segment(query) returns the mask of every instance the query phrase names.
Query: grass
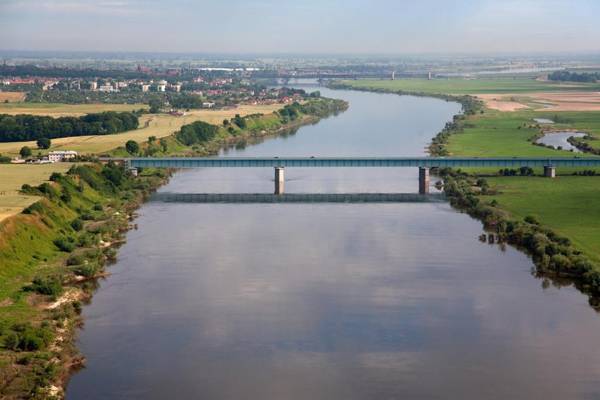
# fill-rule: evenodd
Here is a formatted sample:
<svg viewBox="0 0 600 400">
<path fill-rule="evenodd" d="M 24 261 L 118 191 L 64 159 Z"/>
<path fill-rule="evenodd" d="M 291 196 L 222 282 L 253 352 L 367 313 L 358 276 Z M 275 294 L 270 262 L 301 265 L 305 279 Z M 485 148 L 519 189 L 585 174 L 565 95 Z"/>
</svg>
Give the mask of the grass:
<svg viewBox="0 0 600 400">
<path fill-rule="evenodd" d="M 535 125 L 534 118 L 555 118 L 555 112 L 551 113 L 529 110 L 524 111 L 506 112 L 491 110 L 486 110 L 484 114 L 479 114 L 469 117 L 464 132 L 451 136 L 447 148 L 452 155 L 458 155 L 484 157 L 505 156 L 541 157 L 548 156 L 573 156 L 572 152 L 555 150 L 539 146 L 532 145 L 531 138 L 540 132 L 540 128 Z M 560 116 L 573 122 L 552 125 L 552 129 L 577 129 L 587 132 L 595 132 L 600 133 L 600 112 L 559 112 Z"/>
<path fill-rule="evenodd" d="M 73 165 L 69 163 L 56 163 L 52 164 L 29 165 L 21 164 L 0 164 L 0 221 L 8 217 L 19 213 L 26 207 L 40 199 L 37 197 L 24 195 L 19 192 L 23 184 L 35 185 L 36 186 L 44 182 L 48 181 L 49 176 L 54 172 L 65 172 Z"/>
<path fill-rule="evenodd" d="M 129 140 L 143 142 L 153 135 L 159 138 L 168 136 L 180 129 L 182 125 L 188 124 L 200 120 L 215 124 L 221 124 L 223 120 L 232 118 L 236 114 L 245 115 L 259 113 L 268 114 L 282 107 L 274 103 L 274 105 L 243 105 L 236 108 L 221 110 L 192 110 L 182 117 L 173 116 L 168 114 L 144 115 L 140 118 L 140 125 L 139 129 L 111 135 L 81 136 L 53 139 L 51 148 L 47 151 L 58 150 L 74 150 L 84 154 L 95 154 L 108 152 L 123 145 Z M 34 149 L 37 147 L 34 141 L 28 142 L 14 142 L 0 143 L 0 154 L 13 156 L 17 155 L 22 146 L 28 146 Z M 52 105 L 48 108 L 44 108 L 45 112 L 51 112 Z M 100 108 L 88 112 L 98 112 L 104 108 Z M 49 115 L 43 113 L 40 108 L 39 115 Z M 66 108 L 58 108 L 64 112 Z M 98 106 L 108 106 L 103 104 Z M 61 105 L 67 107 L 71 105 Z"/>
<path fill-rule="evenodd" d="M 540 81 L 531 78 L 513 77 L 505 78 L 489 78 L 467 79 L 463 78 L 435 79 L 414 79 L 416 78 L 389 80 L 345 80 L 341 82 L 355 88 L 370 89 L 382 89 L 392 91 L 403 91 L 436 94 L 462 94 L 511 93 L 523 93 L 540 91 L 591 90 L 600 90 L 600 84 L 568 84 Z"/>
<path fill-rule="evenodd" d="M 591 258 L 595 263 L 600 263 L 600 223 L 600 207 L 597 202 L 600 197 L 600 177 L 561 176 L 553 180 L 545 178 L 505 177 L 488 178 L 488 182 L 495 188 L 499 190 L 501 194 L 489 197 L 497 200 L 500 207 L 507 210 L 515 216 L 521 219 L 529 215 L 534 215 L 547 226 L 562 235 L 570 238 L 574 244 Z"/>
</svg>

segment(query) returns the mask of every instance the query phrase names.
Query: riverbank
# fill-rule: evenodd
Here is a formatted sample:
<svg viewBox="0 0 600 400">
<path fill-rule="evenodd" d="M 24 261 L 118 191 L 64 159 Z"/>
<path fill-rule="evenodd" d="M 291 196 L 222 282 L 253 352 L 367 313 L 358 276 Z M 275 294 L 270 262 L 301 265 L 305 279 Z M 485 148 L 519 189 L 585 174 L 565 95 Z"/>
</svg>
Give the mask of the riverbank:
<svg viewBox="0 0 600 400">
<path fill-rule="evenodd" d="M 97 279 L 106 276 L 105 266 L 116 258 L 116 248 L 121 244 L 128 229 L 136 227 L 132 222 L 137 208 L 150 194 L 168 180 L 169 174 L 164 171 L 145 169 L 135 178 L 116 165 L 75 164 L 66 174 L 53 174 L 50 181 L 35 187 L 26 185 L 21 189 L 24 194 L 41 198 L 18 215 L 7 219 L 0 224 L 0 259 L 1 263 L 0 306 L 0 337 L 3 347 L 0 353 L 0 398 L 63 398 L 63 389 L 71 373 L 81 367 L 84 361 L 74 344 L 77 329 L 84 323 L 79 315 L 82 303 L 90 299 L 97 285 Z M 322 118 L 346 110 L 348 103 L 330 99 L 313 99 L 292 111 L 283 109 L 274 114 L 249 116 L 237 121 L 238 127 L 214 126 L 215 137 L 186 144 L 181 142 L 180 130 L 169 137 L 164 147 L 159 148 L 160 153 L 176 155 L 201 155 L 212 154 L 220 149 L 246 141 L 282 134 L 306 124 L 316 123 Z M 162 143 L 153 141 L 143 144 L 141 152 L 146 152 Z"/>
<path fill-rule="evenodd" d="M 469 169 L 465 171 L 440 171 L 441 176 L 447 181 L 445 189 L 454 206 L 478 218 L 501 239 L 523 249 L 532 256 L 539 273 L 554 277 L 571 279 L 579 289 L 590 296 L 590 303 L 595 305 L 600 292 L 600 207 L 597 202 L 584 200 L 600 197 L 600 183 L 597 177 L 589 176 L 594 171 L 558 170 L 560 176 L 552 181 L 528 175 L 541 174 L 541 170 L 505 171 L 486 169 Z M 572 129 L 597 134 L 600 112 L 544 112 L 529 110 L 505 112 L 485 108 L 482 102 L 469 95 L 463 96 L 443 95 L 464 105 L 464 97 L 474 99 L 462 116 L 458 115 L 431 141 L 430 154 L 438 156 L 475 156 L 482 157 L 505 156 L 572 156 L 573 153 L 533 144 L 546 128 L 535 122 L 535 117 L 555 120 L 551 129 Z M 403 94 L 416 94 L 396 89 L 393 82 L 388 85 L 383 81 L 374 88 L 370 82 L 353 81 L 341 83 L 336 87 Z M 581 176 L 585 171 L 588 176 Z"/>
</svg>

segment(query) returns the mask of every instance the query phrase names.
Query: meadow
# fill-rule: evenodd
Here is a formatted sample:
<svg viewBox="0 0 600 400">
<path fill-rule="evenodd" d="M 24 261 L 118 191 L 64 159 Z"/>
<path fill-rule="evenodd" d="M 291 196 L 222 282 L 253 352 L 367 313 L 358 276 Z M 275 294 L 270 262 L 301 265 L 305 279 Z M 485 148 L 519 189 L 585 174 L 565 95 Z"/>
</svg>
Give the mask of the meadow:
<svg viewBox="0 0 600 400">
<path fill-rule="evenodd" d="M 514 216 L 520 219 L 530 215 L 534 216 L 556 232 L 571 239 L 574 244 L 594 261 L 600 264 L 600 223 L 600 207 L 597 202 L 600 197 L 600 177 L 570 176 L 559 176 L 553 180 L 540 177 L 499 177 L 487 178 L 489 185 L 500 192 L 496 195 L 483 197 L 490 200 L 495 199 L 500 207 L 508 211 Z"/>
</svg>

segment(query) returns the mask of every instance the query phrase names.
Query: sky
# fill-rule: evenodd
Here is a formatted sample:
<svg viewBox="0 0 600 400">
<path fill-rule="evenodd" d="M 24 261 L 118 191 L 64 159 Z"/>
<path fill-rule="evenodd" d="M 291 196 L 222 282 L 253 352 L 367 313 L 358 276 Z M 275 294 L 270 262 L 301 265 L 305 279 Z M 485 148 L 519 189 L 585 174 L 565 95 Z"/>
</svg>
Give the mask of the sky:
<svg viewBox="0 0 600 400">
<path fill-rule="evenodd" d="M 135 51 L 150 52 L 241 53 L 380 54 L 577 52 L 600 52 L 600 0 L 285 0 L 0 0 L 0 50 Z"/>
</svg>

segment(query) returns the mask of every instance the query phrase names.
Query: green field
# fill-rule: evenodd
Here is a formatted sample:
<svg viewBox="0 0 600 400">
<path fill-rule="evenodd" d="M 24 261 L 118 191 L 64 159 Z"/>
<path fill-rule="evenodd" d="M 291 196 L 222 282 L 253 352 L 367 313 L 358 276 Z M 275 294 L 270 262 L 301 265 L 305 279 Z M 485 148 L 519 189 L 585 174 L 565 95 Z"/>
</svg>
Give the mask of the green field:
<svg viewBox="0 0 600 400">
<path fill-rule="evenodd" d="M 401 91 L 436 94 L 475 94 L 498 93 L 521 93 L 545 91 L 562 91 L 575 90 L 596 91 L 600 90 L 600 84 L 557 83 L 519 77 L 509 77 L 505 78 L 490 78 L 468 79 L 464 78 L 434 79 L 418 79 L 374 80 L 345 80 L 340 82 L 355 88 L 396 91 Z"/>
<path fill-rule="evenodd" d="M 562 123 L 552 124 L 551 129 L 575 129 L 600 137 L 600 112 L 545 112 L 529 110 L 524 111 L 506 112 L 491 110 L 486 110 L 484 114 L 480 114 L 469 117 L 466 129 L 461 133 L 451 136 L 446 149 L 453 155 L 485 156 L 489 157 L 498 156 L 529 156 L 533 157 L 554 156 L 573 156 L 572 152 L 555 150 L 531 144 L 530 138 L 539 133 L 540 129 L 534 121 L 535 118 L 555 119 L 555 115 L 559 115 Z M 590 143 L 596 143 L 600 141 L 590 141 Z"/>
<path fill-rule="evenodd" d="M 500 207 L 507 210 L 516 217 L 523 218 L 529 215 L 534 215 L 547 226 L 560 234 L 570 238 L 574 244 L 594 261 L 600 264 L 600 207 L 598 201 L 600 197 L 600 177 L 561 176 L 553 180 L 540 177 L 496 177 L 487 179 L 491 186 L 499 190 L 501 194 L 489 197 L 497 200 Z"/>
</svg>

